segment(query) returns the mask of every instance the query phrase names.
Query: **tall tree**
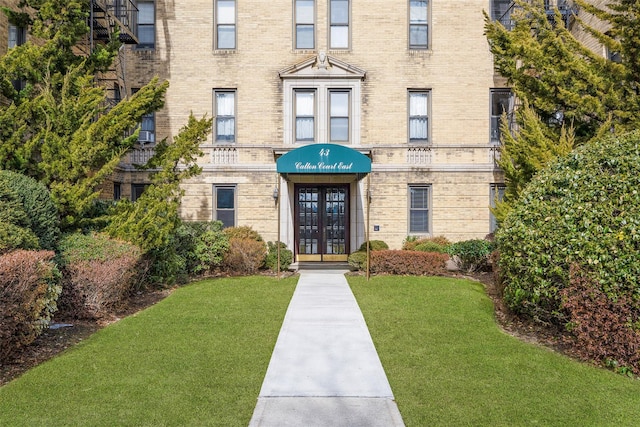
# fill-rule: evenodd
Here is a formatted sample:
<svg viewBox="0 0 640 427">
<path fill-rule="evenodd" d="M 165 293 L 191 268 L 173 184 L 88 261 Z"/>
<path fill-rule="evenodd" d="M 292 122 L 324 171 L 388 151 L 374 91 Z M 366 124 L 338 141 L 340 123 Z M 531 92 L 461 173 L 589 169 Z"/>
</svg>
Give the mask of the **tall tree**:
<svg viewBox="0 0 640 427">
<path fill-rule="evenodd" d="M 515 0 L 512 14 L 513 28 L 505 28 L 499 21 L 493 21 L 485 14 L 485 29 L 491 51 L 494 55 L 496 71 L 507 79 L 521 105 L 516 114 L 516 129 L 511 136 L 507 125 L 503 119 L 505 140 L 499 164 L 505 172 L 507 187 L 503 205 L 498 204 L 497 216 L 499 220 L 508 212 L 510 204 L 517 200 L 521 190 L 536 172 L 557 156 L 565 154 L 576 145 L 580 145 L 607 132 L 621 133 L 640 127 L 640 19 L 640 0 L 612 0 L 605 6 L 598 7 L 583 0 L 574 0 L 582 13 L 573 16 L 571 29 L 566 27 L 564 17 L 558 9 L 548 14 L 543 0 Z M 620 53 L 609 58 L 592 50 L 573 35 L 580 29 L 584 33 L 589 34 L 609 51 Z M 589 26 L 583 16 L 594 16 L 599 19 Z"/>
<path fill-rule="evenodd" d="M 99 195 L 99 186 L 114 170 L 124 153 L 132 147 L 137 139 L 137 132 L 130 131 L 138 127 L 143 115 L 161 109 L 168 84 L 154 79 L 132 97 L 124 100 L 111 109 L 107 109 L 105 89 L 95 85 L 95 74 L 108 68 L 117 53 L 120 43 L 116 32 L 109 43 L 99 45 L 86 55 L 79 54 L 76 48 L 82 39 L 88 36 L 88 22 L 90 2 L 78 0 L 22 0 L 18 10 L 2 9 L 12 22 L 29 26 L 32 36 L 26 44 L 11 49 L 0 60 L 0 93 L 9 101 L 8 105 L 0 106 L 0 168 L 12 170 L 34 177 L 49 187 L 54 201 L 60 210 L 63 227 L 74 227 Z M 22 90 L 17 90 L 13 81 L 23 81 Z"/>
</svg>

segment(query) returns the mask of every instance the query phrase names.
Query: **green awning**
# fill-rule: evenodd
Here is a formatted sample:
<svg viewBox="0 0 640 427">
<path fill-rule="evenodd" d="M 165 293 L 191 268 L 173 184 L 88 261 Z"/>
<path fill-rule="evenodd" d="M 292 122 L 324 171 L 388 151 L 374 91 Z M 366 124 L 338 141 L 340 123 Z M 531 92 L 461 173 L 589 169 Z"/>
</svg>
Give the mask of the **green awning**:
<svg viewBox="0 0 640 427">
<path fill-rule="evenodd" d="M 332 144 L 310 144 L 291 151 L 283 155 L 277 159 L 276 164 L 278 173 L 287 174 L 365 174 L 371 172 L 371 159 L 365 155 L 351 148 L 342 145 Z"/>
</svg>

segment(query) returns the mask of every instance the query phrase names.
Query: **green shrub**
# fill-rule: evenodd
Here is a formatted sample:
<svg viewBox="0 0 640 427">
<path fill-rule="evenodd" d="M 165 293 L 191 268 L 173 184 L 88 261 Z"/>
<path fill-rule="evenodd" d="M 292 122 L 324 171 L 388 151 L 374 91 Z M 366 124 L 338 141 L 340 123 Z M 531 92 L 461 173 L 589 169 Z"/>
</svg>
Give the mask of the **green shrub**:
<svg viewBox="0 0 640 427">
<path fill-rule="evenodd" d="M 389 249 L 389 247 L 384 241 L 378 240 L 370 240 L 369 243 L 369 247 L 370 251 L 384 250 Z M 367 242 L 363 242 L 359 248 L 358 251 L 362 251 L 366 252 L 367 248 Z"/>
<path fill-rule="evenodd" d="M 440 275 L 446 273 L 446 263 L 449 258 L 446 254 L 430 252 L 407 251 L 401 250 L 384 250 L 380 251 L 374 251 L 370 253 L 371 272 L 379 274 L 414 275 Z"/>
<path fill-rule="evenodd" d="M 447 253 L 447 249 L 448 247 L 432 241 L 425 241 L 416 245 L 414 249 L 415 251 L 428 252 Z"/>
<path fill-rule="evenodd" d="M 500 253 L 499 268 L 505 285 L 504 294 L 505 301 L 514 311 L 541 321 L 564 324 L 566 320 L 560 310 L 562 299 L 559 292 L 569 285 L 569 265 L 576 264 L 591 271 L 592 283 L 613 301 L 625 296 L 634 301 L 638 300 L 640 269 L 640 163 L 640 131 L 622 136 L 603 139 L 583 146 L 541 171 L 523 191 L 521 198 L 504 220 L 496 234 L 496 240 Z"/>
<path fill-rule="evenodd" d="M 58 215 L 58 211 L 53 201 L 47 188 L 41 183 L 30 177 L 10 171 L 0 171 L 0 182 L 6 184 L 14 191 L 22 205 L 27 216 L 27 220 L 24 226 L 30 229 L 37 236 L 40 248 L 50 250 L 55 250 L 60 231 L 60 223 Z"/>
<path fill-rule="evenodd" d="M 237 274 L 255 274 L 264 264 L 267 252 L 264 242 L 251 239 L 247 239 L 231 238 L 229 250 L 226 254 L 224 264 L 229 272 Z"/>
<path fill-rule="evenodd" d="M 220 266 L 224 260 L 224 257 L 229 248 L 229 241 L 226 233 L 223 232 L 223 226 L 221 221 L 213 221 L 211 222 L 184 222 L 176 229 L 175 243 L 176 251 L 178 255 L 184 258 L 185 262 L 185 273 L 191 275 L 196 275 L 206 273 Z"/>
<path fill-rule="evenodd" d="M 39 244 L 38 237 L 30 229 L 30 221 L 19 196 L 6 181 L 0 179 L 0 254 L 8 252 L 17 249 L 35 249 L 39 248 Z"/>
<path fill-rule="evenodd" d="M 417 246 L 424 243 L 430 243 L 445 247 L 449 246 L 451 243 L 446 237 L 442 236 L 429 237 L 425 238 L 420 238 L 416 236 L 406 236 L 408 237 L 404 240 L 402 250 L 417 250 L 416 247 Z"/>
<path fill-rule="evenodd" d="M 358 251 L 350 254 L 348 258 L 348 262 L 350 266 L 358 270 L 366 270 L 367 256 L 366 251 Z"/>
<path fill-rule="evenodd" d="M 61 289 L 57 282 L 60 274 L 52 260 L 55 255 L 53 251 L 35 251 L 17 250 L 0 256 L 0 363 L 8 359 L 20 348 L 30 344 L 49 325 L 51 318 L 57 307 L 56 303 Z"/>
<path fill-rule="evenodd" d="M 141 256 L 141 250 L 129 243 L 112 239 L 103 234 L 95 234 L 87 235 L 76 233 L 64 237 L 60 242 L 60 257 L 63 269 L 63 288 L 60 307 L 66 316 L 84 318 L 101 318 L 110 314 L 124 302 L 133 286 L 133 280 L 137 275 L 137 269 Z"/>
<path fill-rule="evenodd" d="M 234 239 L 245 239 L 263 242 L 263 239 L 258 232 L 254 230 L 249 226 L 239 226 L 235 227 L 228 227 L 223 230 L 227 236 L 229 240 Z"/>
<path fill-rule="evenodd" d="M 268 242 L 268 252 L 265 261 L 265 266 L 269 269 L 274 272 L 278 271 L 278 253 L 277 255 L 278 246 L 272 242 Z M 286 244 L 282 242 L 277 242 L 280 247 L 280 260 L 279 271 L 286 271 L 290 266 L 293 260 L 293 252 L 287 248 Z"/>
<path fill-rule="evenodd" d="M 460 270 L 471 272 L 482 270 L 487 268 L 490 256 L 494 248 L 494 244 L 486 240 L 478 239 L 473 239 L 471 240 L 463 241 L 454 243 L 448 246 L 447 252 L 452 258 Z"/>
</svg>

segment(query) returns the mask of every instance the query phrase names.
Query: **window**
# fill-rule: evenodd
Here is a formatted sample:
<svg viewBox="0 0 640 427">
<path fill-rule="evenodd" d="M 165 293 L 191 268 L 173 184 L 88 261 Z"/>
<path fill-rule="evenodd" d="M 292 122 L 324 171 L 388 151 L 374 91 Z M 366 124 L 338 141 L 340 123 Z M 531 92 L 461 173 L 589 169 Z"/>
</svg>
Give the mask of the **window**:
<svg viewBox="0 0 640 427">
<path fill-rule="evenodd" d="M 430 233 L 429 221 L 430 185 L 409 185 L 409 234 L 426 234 Z"/>
<path fill-rule="evenodd" d="M 315 91 L 311 90 L 295 90 L 295 138 L 297 142 L 311 142 L 315 141 Z"/>
<path fill-rule="evenodd" d="M 329 140 L 332 142 L 349 142 L 349 125 L 350 95 L 349 91 L 337 90 L 332 90 L 329 92 L 330 110 L 330 121 Z"/>
<path fill-rule="evenodd" d="M 140 131 L 138 137 L 138 142 L 142 144 L 151 143 L 155 143 L 155 112 L 151 112 L 143 115 L 141 120 L 140 127 Z M 139 91 L 139 88 L 132 88 L 132 95 Z"/>
<path fill-rule="evenodd" d="M 236 191 L 235 186 L 223 186 L 214 185 L 214 201 L 213 205 L 215 206 L 213 220 L 217 220 L 222 222 L 224 228 L 235 226 L 235 195 Z"/>
<path fill-rule="evenodd" d="M 513 0 L 492 0 L 491 5 L 491 16 L 493 20 L 498 21 L 506 28 L 511 30 L 513 27 L 513 22 L 511 19 L 511 12 L 512 12 L 514 3 Z"/>
<path fill-rule="evenodd" d="M 140 198 L 140 197 L 149 185 L 150 184 L 137 184 L 133 183 L 135 184 L 131 184 L 131 201 L 135 202 L 136 200 Z"/>
<path fill-rule="evenodd" d="M 490 126 L 490 142 L 494 144 L 499 144 L 501 141 L 501 127 L 502 115 L 506 113 L 509 121 L 513 120 L 514 98 L 510 89 L 491 89 L 490 94 L 491 101 Z"/>
<path fill-rule="evenodd" d="M 120 200 L 122 195 L 122 184 L 119 182 L 114 182 L 113 185 L 113 200 Z"/>
<path fill-rule="evenodd" d="M 429 141 L 428 122 L 429 100 L 429 91 L 409 91 L 409 143 L 425 143 Z"/>
<path fill-rule="evenodd" d="M 235 91 L 224 90 L 226 91 L 214 90 L 215 98 L 215 113 L 216 117 L 215 124 L 215 138 L 216 142 L 235 142 Z"/>
<path fill-rule="evenodd" d="M 428 49 L 428 1 L 422 1 L 410 0 L 409 3 L 409 19 L 410 23 L 409 28 L 409 45 L 410 49 Z"/>
<path fill-rule="evenodd" d="M 13 24 L 9 24 L 8 44 L 8 48 L 13 48 L 22 45 L 26 42 L 26 27 L 19 27 Z"/>
<path fill-rule="evenodd" d="M 236 4 L 235 0 L 215 0 L 215 23 L 216 27 L 215 42 L 215 49 L 236 49 Z"/>
<path fill-rule="evenodd" d="M 349 49 L 349 8 L 350 8 L 348 0 L 330 0 L 330 32 L 329 37 L 331 49 Z"/>
<path fill-rule="evenodd" d="M 501 201 L 503 200 L 506 187 L 504 184 L 490 184 L 490 205 L 492 209 L 496 206 L 496 201 Z M 490 211 L 490 234 L 496 231 L 498 227 L 497 220 L 492 211 Z"/>
<path fill-rule="evenodd" d="M 155 48 L 155 4 L 151 1 L 138 1 L 137 5 L 138 9 L 138 38 L 139 42 L 137 46 L 139 48 Z"/>
<path fill-rule="evenodd" d="M 315 49 L 315 7 L 314 0 L 295 0 L 295 45 L 296 49 Z"/>
</svg>

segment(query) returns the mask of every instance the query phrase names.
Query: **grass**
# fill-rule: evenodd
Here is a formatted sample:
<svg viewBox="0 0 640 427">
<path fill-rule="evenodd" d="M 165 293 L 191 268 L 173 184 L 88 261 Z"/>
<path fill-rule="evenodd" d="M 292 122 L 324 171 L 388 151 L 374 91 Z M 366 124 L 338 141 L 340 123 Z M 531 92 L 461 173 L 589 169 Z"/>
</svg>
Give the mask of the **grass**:
<svg viewBox="0 0 640 427">
<path fill-rule="evenodd" d="M 494 321 L 492 304 L 481 285 L 472 281 L 441 278 L 398 277 L 373 277 L 368 283 L 363 277 L 349 277 L 349 282 L 361 308 L 388 377 L 406 426 L 637 426 L 640 419 L 640 382 L 568 358 L 541 347 L 525 343 L 502 332 Z"/>
<path fill-rule="evenodd" d="M 137 315 L 125 319 L 100 331 L 84 342 L 61 356 L 39 366 L 0 389 L 0 426 L 105 426 L 124 425 L 147 426 L 245 426 L 249 423 L 278 333 L 297 280 L 294 276 L 283 280 L 261 277 L 251 277 L 204 281 L 177 290 L 165 300 Z"/>
</svg>

